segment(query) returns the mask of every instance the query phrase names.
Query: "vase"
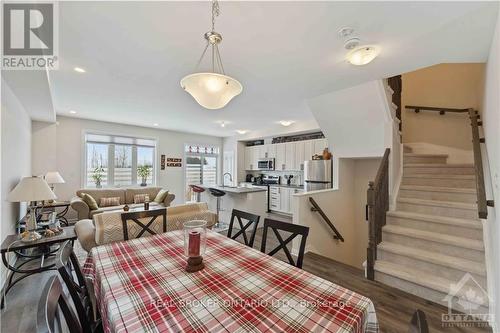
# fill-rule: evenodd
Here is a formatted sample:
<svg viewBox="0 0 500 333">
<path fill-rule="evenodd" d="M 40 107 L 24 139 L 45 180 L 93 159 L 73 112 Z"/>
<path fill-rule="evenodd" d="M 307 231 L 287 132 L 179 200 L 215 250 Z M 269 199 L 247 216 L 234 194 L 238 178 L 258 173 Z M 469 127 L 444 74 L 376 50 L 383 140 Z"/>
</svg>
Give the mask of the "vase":
<svg viewBox="0 0 500 333">
<path fill-rule="evenodd" d="M 96 188 L 102 188 L 101 182 L 102 181 L 98 180 L 94 183 L 96 184 Z"/>
<path fill-rule="evenodd" d="M 330 160 L 332 156 L 332 154 L 330 153 L 328 148 L 325 148 L 323 151 L 323 160 Z"/>
<path fill-rule="evenodd" d="M 187 258 L 187 264 L 185 268 L 187 272 L 195 272 L 200 270 L 204 268 L 203 260 L 203 256 L 205 252 L 206 244 L 206 228 L 207 222 L 203 220 L 194 220 L 183 223 L 184 239 L 184 253 Z"/>
<path fill-rule="evenodd" d="M 142 179 L 142 183 L 139 185 L 143 187 L 146 186 L 147 186 L 147 180 L 144 176 Z"/>
</svg>

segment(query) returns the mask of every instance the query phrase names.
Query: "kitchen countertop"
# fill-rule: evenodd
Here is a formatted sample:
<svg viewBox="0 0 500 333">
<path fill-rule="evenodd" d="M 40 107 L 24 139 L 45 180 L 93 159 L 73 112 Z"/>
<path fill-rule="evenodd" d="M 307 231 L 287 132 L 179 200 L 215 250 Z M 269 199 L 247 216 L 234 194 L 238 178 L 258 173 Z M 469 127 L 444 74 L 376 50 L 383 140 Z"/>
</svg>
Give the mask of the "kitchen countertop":
<svg viewBox="0 0 500 333">
<path fill-rule="evenodd" d="M 240 187 L 242 186 L 237 187 L 223 186 L 214 185 L 210 186 L 202 185 L 197 185 L 199 186 L 206 189 L 207 190 L 210 188 L 214 188 L 223 191 L 227 193 L 242 194 L 260 192 L 264 192 L 268 190 L 266 188 L 256 187 Z"/>
<path fill-rule="evenodd" d="M 281 184 L 269 184 L 270 187 L 284 187 L 298 189 L 304 189 L 304 187 L 303 185 L 299 185 L 291 184 L 293 185 Z M 246 182 L 242 182 L 245 184 L 256 186 L 267 187 L 267 185 L 265 184 L 258 184 Z"/>
</svg>

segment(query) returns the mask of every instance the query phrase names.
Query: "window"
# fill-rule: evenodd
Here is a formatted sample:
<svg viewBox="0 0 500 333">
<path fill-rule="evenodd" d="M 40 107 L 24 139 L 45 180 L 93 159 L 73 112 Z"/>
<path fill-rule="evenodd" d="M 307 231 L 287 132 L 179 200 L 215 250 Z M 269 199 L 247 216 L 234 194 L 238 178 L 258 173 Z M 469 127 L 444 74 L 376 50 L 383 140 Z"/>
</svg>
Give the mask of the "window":
<svg viewBox="0 0 500 333">
<path fill-rule="evenodd" d="M 217 147 L 201 145 L 186 145 L 185 149 L 186 155 L 185 171 L 186 191 L 186 202 L 196 201 L 197 194 L 193 192 L 189 185 L 217 185 L 218 166 L 219 148 Z"/>
<path fill-rule="evenodd" d="M 155 172 L 156 140 L 86 133 L 85 137 L 86 161 L 85 163 L 86 169 L 84 177 L 84 187 L 103 187 L 139 185 L 144 183 L 148 185 L 155 185 Z"/>
</svg>

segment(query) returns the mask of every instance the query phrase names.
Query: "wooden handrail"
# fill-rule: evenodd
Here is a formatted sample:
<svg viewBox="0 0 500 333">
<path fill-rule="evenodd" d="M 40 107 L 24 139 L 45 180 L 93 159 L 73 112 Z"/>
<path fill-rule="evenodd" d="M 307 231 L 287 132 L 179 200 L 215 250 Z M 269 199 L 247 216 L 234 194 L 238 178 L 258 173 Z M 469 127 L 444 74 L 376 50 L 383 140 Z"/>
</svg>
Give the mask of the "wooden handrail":
<svg viewBox="0 0 500 333">
<path fill-rule="evenodd" d="M 318 212 L 323 219 L 328 225 L 334 233 L 334 239 L 337 239 L 343 242 L 344 242 L 344 238 L 342 236 L 330 220 L 326 215 L 321 208 L 317 203 L 312 197 L 308 197 L 310 202 L 313 207 L 311 207 L 311 211 L 313 211 Z"/>
<path fill-rule="evenodd" d="M 466 113 L 470 110 L 468 109 L 448 108 L 437 107 L 419 106 L 414 106 L 408 105 L 404 107 L 407 109 L 413 110 L 416 112 L 414 113 L 419 113 L 421 111 L 433 111 L 438 112 L 442 115 L 443 115 L 447 112 L 454 113 Z"/>
<path fill-rule="evenodd" d="M 390 149 L 386 148 L 376 176 L 375 180 L 368 183 L 369 187 L 367 191 L 367 214 L 369 225 L 369 241 L 367 251 L 367 278 L 374 281 L 374 267 L 377 256 L 377 246 L 382 240 L 382 228 L 386 223 L 386 213 L 389 208 L 389 161 Z"/>
<path fill-rule="evenodd" d="M 472 135 L 472 140 L 474 160 L 475 176 L 476 182 L 477 202 L 478 214 L 479 218 L 483 219 L 487 219 L 488 213 L 488 205 L 493 206 L 493 201 L 487 201 L 486 194 L 484 178 L 481 149 L 480 143 L 484 142 L 484 139 L 481 139 L 479 135 L 479 126 L 480 122 L 477 121 L 479 117 L 478 112 L 473 109 L 468 109 L 469 116 L 471 121 Z"/>
</svg>

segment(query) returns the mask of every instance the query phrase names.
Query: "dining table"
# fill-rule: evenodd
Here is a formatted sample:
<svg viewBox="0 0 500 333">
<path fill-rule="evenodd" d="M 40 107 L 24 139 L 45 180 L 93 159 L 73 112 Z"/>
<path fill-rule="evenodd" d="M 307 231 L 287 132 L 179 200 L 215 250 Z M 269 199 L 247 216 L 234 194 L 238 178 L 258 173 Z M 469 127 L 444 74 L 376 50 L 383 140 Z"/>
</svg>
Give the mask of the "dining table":
<svg viewBox="0 0 500 333">
<path fill-rule="evenodd" d="M 183 231 L 179 230 L 156 235 L 94 247 L 89 254 L 83 268 L 84 273 L 93 283 L 96 300 L 101 316 L 104 332 L 305 332 L 378 332 L 378 324 L 374 306 L 371 300 L 357 293 L 272 257 L 213 231 L 207 231 L 206 250 L 203 256 L 204 269 L 193 273 L 186 272 Z"/>
</svg>

